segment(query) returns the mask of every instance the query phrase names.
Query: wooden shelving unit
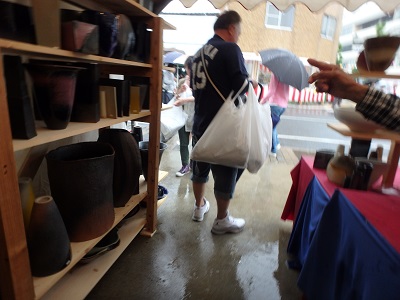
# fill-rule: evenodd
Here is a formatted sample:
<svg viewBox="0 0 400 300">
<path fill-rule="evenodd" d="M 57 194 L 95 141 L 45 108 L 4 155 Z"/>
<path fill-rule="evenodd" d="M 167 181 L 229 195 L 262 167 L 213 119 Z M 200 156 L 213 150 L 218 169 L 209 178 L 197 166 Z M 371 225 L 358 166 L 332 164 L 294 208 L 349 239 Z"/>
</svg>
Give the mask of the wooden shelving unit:
<svg viewBox="0 0 400 300">
<path fill-rule="evenodd" d="M 149 109 L 137 114 L 115 119 L 102 119 L 97 123 L 70 123 L 65 130 L 47 130 L 41 122 L 36 123 L 37 136 L 29 140 L 12 140 L 5 84 L 3 72 L 0 73 L 0 199 L 0 270 L 0 291 L 2 299 L 77 299 L 85 297 L 139 232 L 149 236 L 153 235 L 156 230 L 157 218 L 157 208 L 164 200 L 157 201 L 158 189 L 158 181 L 167 174 L 158 170 L 159 160 L 162 62 L 162 28 L 174 28 L 156 15 L 132 0 L 67 0 L 63 2 L 54 0 L 60 4 L 65 2 L 80 9 L 91 9 L 128 15 L 146 23 L 151 30 L 150 51 L 149 61 L 145 63 L 84 54 L 40 45 L 34 45 L 0 38 L 0 68 L 3 68 L 2 56 L 6 54 L 20 55 L 29 58 L 50 59 L 74 62 L 99 63 L 102 78 L 112 74 L 132 75 L 149 78 Z M 31 274 L 19 193 L 15 152 L 22 150 L 30 150 L 40 146 L 116 124 L 128 120 L 145 121 L 149 123 L 149 169 L 147 181 L 141 180 L 140 193 L 132 197 L 124 207 L 115 209 L 115 221 L 113 227 L 121 226 L 119 233 L 121 242 L 117 248 L 92 262 L 85 265 L 78 264 L 81 258 L 92 249 L 102 237 L 79 243 L 71 243 L 72 255 L 72 262 L 62 271 L 47 277 L 33 278 Z M 59 14 L 59 11 L 47 11 L 45 0 L 34 0 L 32 4 L 34 14 Z M 142 200 L 146 201 L 147 207 L 129 220 L 121 221 Z M 47 24 L 49 28 L 53 25 Z"/>
<path fill-rule="evenodd" d="M 391 146 L 388 157 L 387 162 L 389 166 L 387 173 L 383 175 L 382 187 L 385 189 L 392 189 L 397 169 L 400 156 L 400 134 L 392 131 L 386 130 L 377 130 L 374 132 L 355 132 L 349 129 L 349 127 L 342 123 L 327 123 L 328 127 L 341 134 L 350 137 L 363 140 L 369 140 L 373 138 L 380 139 L 391 140 Z"/>
<path fill-rule="evenodd" d="M 50 299 L 83 299 L 123 252 L 130 243 L 144 227 L 146 223 L 146 218 L 145 209 L 141 209 L 133 218 L 123 222 L 122 226 L 119 230 L 119 234 L 121 241 L 118 247 L 89 263 L 76 265 L 79 261 L 103 236 L 89 241 L 78 243 L 71 243 L 72 253 L 73 260 L 70 265 L 74 266 L 73 268 L 69 266 L 54 275 L 43 278 L 34 278 L 34 285 L 37 298 Z M 128 213 L 146 197 L 147 191 L 147 187 L 143 177 L 141 175 L 140 186 L 140 193 L 132 197 L 124 207 L 115 209 L 115 219 L 113 227 L 119 224 Z M 168 173 L 160 171 L 159 177 L 161 181 Z M 75 294 L 72 298 L 71 291 L 71 286 L 75 286 L 74 291 Z M 159 206 L 162 202 L 158 201 Z"/>
</svg>

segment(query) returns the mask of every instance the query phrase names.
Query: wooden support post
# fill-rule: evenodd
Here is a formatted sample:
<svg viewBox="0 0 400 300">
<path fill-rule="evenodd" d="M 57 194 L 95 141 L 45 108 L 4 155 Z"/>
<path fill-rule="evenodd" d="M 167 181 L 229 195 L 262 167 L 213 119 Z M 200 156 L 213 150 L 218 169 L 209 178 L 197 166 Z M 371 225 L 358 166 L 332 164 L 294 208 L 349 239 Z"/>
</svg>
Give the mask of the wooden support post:
<svg viewBox="0 0 400 300">
<path fill-rule="evenodd" d="M 0 272 L 0 287 L 1 299 L 34 299 L 33 281 L 30 269 L 28 251 L 26 241 L 18 183 L 13 149 L 13 145 L 8 141 L 12 140 L 7 101 L 5 81 L 4 83 L 4 77 L 0 77 L 0 169 Z M 0 69 L 3 70 L 3 64 L 2 53 L 0 53 Z"/>
</svg>

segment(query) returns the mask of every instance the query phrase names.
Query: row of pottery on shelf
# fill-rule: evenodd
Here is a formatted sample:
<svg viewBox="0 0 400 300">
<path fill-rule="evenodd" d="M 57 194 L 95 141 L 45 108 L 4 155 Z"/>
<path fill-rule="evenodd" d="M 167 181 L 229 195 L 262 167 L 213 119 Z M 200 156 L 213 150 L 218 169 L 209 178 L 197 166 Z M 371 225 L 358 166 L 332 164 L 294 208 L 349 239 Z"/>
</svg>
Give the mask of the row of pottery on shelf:
<svg viewBox="0 0 400 300">
<path fill-rule="evenodd" d="M 132 77 L 126 80 L 108 79 L 100 79 L 98 64 L 82 63 L 76 63 L 56 62 L 34 59 L 29 60 L 29 63 L 22 63 L 21 56 L 5 55 L 3 58 L 10 120 L 13 138 L 20 139 L 29 139 L 37 135 L 35 127 L 35 118 L 43 120 L 48 129 L 57 130 L 65 129 L 70 121 L 83 122 L 98 122 L 100 118 L 100 106 L 99 85 L 105 85 L 116 89 L 116 114 L 118 111 L 118 117 L 128 116 L 132 113 L 130 100 L 130 88 L 138 84 L 141 88 L 140 96 L 137 100 L 139 112 L 144 106 L 147 98 L 147 85 Z M 33 104 L 30 95 L 25 78 L 25 69 L 27 70 L 32 83 Z"/>
<path fill-rule="evenodd" d="M 29 63 L 23 63 L 21 56 L 11 55 L 4 55 L 3 59 L 7 94 L 8 108 L 13 139 L 29 139 L 36 136 L 35 119 L 43 120 L 48 129 L 65 129 L 70 121 L 79 122 L 89 122 L 94 123 L 100 121 L 99 87 L 99 65 L 92 63 L 80 63 L 56 62 L 34 59 L 29 60 Z M 29 89 L 28 78 L 32 84 L 32 100 Z M 25 70 L 28 70 L 29 77 L 25 76 Z"/>
<path fill-rule="evenodd" d="M 81 52 L 89 54 L 98 54 L 104 56 L 125 59 L 144 61 L 148 60 L 149 53 L 150 34 L 145 23 L 137 21 L 122 14 L 116 14 L 91 10 L 84 10 L 60 9 L 60 17 L 53 16 L 49 17 L 46 10 L 35 11 L 29 6 L 11 1 L 0 1 L 0 8 L 3 18 L 0 28 L 0 38 L 4 38 L 29 43 L 38 43 L 42 45 L 52 47 Z M 45 30 L 35 30 L 35 27 L 45 29 L 50 19 L 54 23 L 52 27 Z M 41 19 L 41 13 L 47 18 L 43 21 Z M 60 31 L 55 27 L 61 26 Z M 50 2 L 42 5 L 51 5 Z M 34 21 L 35 14 L 38 14 L 35 19 Z"/>
<path fill-rule="evenodd" d="M 123 129 L 104 129 L 100 134 L 97 142 L 83 142 L 60 147 L 49 152 L 46 156 L 51 195 L 37 198 L 36 199 L 32 188 L 32 181 L 28 178 L 19 178 L 19 185 L 25 226 L 27 233 L 27 240 L 33 276 L 45 276 L 58 272 L 68 264 L 71 258 L 70 247 L 70 242 L 81 242 L 96 238 L 106 233 L 113 225 L 115 216 L 114 207 L 122 207 L 128 202 L 131 196 L 139 193 L 139 178 L 142 172 L 142 161 L 144 166 L 143 173 L 147 174 L 148 142 L 142 142 L 138 144 L 131 133 Z M 110 246 L 105 247 L 110 250 L 117 246 L 117 240 Z M 160 159 L 166 147 L 164 144 L 160 151 Z M 104 252 L 103 246 L 99 245 L 101 251 L 92 250 L 96 252 Z"/>
</svg>

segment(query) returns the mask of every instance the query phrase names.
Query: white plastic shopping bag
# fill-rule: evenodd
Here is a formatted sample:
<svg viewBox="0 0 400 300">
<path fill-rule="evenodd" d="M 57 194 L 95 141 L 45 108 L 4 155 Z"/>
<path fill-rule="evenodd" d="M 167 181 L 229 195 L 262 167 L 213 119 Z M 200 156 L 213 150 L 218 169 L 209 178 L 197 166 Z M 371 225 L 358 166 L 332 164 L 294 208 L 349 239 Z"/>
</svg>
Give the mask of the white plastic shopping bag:
<svg viewBox="0 0 400 300">
<path fill-rule="evenodd" d="M 250 173 L 257 173 L 264 163 L 270 153 L 272 140 L 272 123 L 270 107 L 268 103 L 264 104 L 259 103 L 253 87 L 250 85 L 248 91 L 247 102 L 248 110 L 252 117 L 251 120 L 251 138 L 249 155 L 247 169 Z"/>
<path fill-rule="evenodd" d="M 176 98 L 172 98 L 168 105 L 172 105 L 172 108 L 167 109 L 161 111 L 161 115 L 160 120 L 161 124 L 160 129 L 163 136 L 166 141 L 172 138 L 179 130 L 181 128 L 186 124 L 187 114 L 183 110 L 183 106 L 177 106 L 173 105 Z"/>
<path fill-rule="evenodd" d="M 233 167 L 240 168 L 246 168 L 249 154 L 250 144 L 250 116 L 247 110 L 247 106 L 237 94 L 233 99 L 231 95 L 226 100 L 202 136 L 196 144 L 191 153 L 192 160 Z M 236 97 L 239 103 L 238 107 L 234 104 Z"/>
</svg>

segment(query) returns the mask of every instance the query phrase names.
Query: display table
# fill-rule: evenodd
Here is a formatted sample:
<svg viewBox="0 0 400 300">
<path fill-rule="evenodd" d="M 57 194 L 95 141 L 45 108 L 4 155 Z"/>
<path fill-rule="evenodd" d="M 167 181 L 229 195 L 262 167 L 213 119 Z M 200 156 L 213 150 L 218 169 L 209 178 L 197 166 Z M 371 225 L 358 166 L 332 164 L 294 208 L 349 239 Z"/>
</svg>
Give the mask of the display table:
<svg viewBox="0 0 400 300">
<path fill-rule="evenodd" d="M 282 215 L 283 220 L 294 219 L 293 230 L 289 241 L 288 252 L 294 256 L 295 266 L 301 268 L 298 285 L 308 299 L 400 299 L 400 198 L 369 191 L 361 191 L 339 188 L 327 179 L 325 171 L 312 168 L 314 157 L 302 157 L 299 163 L 292 171 L 293 184 Z"/>
</svg>

